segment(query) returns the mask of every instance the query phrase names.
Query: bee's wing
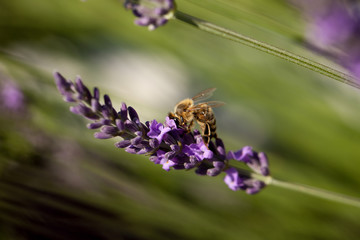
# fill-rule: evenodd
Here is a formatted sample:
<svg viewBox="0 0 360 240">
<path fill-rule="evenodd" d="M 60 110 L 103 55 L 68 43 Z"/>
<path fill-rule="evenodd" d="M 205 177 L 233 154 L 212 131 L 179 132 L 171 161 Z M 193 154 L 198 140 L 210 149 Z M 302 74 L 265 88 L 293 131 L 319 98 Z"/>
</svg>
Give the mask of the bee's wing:
<svg viewBox="0 0 360 240">
<path fill-rule="evenodd" d="M 205 90 L 204 90 L 199 93 L 192 98 L 193 101 L 202 101 L 207 99 L 212 96 L 213 92 L 217 89 L 215 88 L 210 88 Z"/>
<path fill-rule="evenodd" d="M 192 110 L 199 110 L 207 107 L 207 106 L 212 108 L 219 107 L 225 104 L 224 102 L 218 101 L 210 101 L 201 103 L 195 105 L 190 108 Z"/>
</svg>

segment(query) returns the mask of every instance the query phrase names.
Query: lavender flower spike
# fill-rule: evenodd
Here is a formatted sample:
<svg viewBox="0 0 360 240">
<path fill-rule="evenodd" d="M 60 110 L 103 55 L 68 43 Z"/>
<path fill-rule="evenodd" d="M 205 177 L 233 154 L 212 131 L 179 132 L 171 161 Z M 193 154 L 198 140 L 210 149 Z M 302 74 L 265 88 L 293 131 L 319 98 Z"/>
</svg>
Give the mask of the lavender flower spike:
<svg viewBox="0 0 360 240">
<path fill-rule="evenodd" d="M 136 17 L 135 24 L 142 26 L 147 26 L 149 30 L 153 30 L 160 26 L 161 26 L 167 23 L 167 21 L 173 17 L 175 10 L 175 4 L 174 0 L 126 0 L 123 6 L 127 9 L 131 9 Z"/>
<path fill-rule="evenodd" d="M 60 73 L 55 73 L 54 76 L 59 92 L 64 96 L 64 100 L 73 102 L 76 105 L 71 107 L 71 111 L 86 118 L 92 122 L 88 124 L 88 128 L 99 130 L 93 135 L 99 139 L 107 139 L 115 137 L 122 138 L 114 145 L 118 148 L 122 148 L 127 152 L 133 154 L 144 154 L 148 155 L 150 160 L 156 164 L 160 164 L 164 170 L 169 171 L 172 169 L 178 170 L 183 169 L 194 169 L 198 175 L 217 176 L 223 172 L 227 173 L 224 180 L 231 190 L 244 190 L 249 194 L 253 194 L 259 192 L 265 185 L 265 183 L 256 179 L 240 174 L 237 169 L 229 166 L 229 160 L 234 159 L 248 165 L 254 172 L 266 176 L 269 174 L 267 156 L 263 153 L 254 152 L 251 147 L 247 147 L 235 152 L 230 151 L 226 154 L 225 147 L 221 139 L 217 138 L 215 142 L 211 142 L 206 146 L 199 131 L 195 130 L 191 132 L 185 130 L 176 125 L 174 120 L 166 116 L 165 123 L 160 123 L 155 120 L 149 121 L 142 123 L 135 109 L 123 103 L 119 111 L 115 110 L 109 96 L 104 94 L 103 104 L 100 101 L 100 93 L 96 87 L 92 94 L 82 82 L 80 78 L 76 79 L 76 83 L 66 80 Z"/>
</svg>

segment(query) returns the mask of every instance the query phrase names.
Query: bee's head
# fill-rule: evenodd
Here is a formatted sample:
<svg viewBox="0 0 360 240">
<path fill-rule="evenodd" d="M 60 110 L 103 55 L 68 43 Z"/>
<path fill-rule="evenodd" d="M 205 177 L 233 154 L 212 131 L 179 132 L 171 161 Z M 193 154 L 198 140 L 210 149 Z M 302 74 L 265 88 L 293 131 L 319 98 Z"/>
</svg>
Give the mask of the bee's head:
<svg viewBox="0 0 360 240">
<path fill-rule="evenodd" d="M 184 122 L 184 118 L 181 116 L 179 116 L 171 112 L 168 115 L 169 118 L 174 120 L 177 127 L 181 127 L 182 126 Z"/>
<path fill-rule="evenodd" d="M 168 115 L 169 118 L 174 120 L 176 125 L 179 127 L 180 123 L 180 121 L 179 117 L 174 114 L 175 113 L 170 112 Z"/>
</svg>

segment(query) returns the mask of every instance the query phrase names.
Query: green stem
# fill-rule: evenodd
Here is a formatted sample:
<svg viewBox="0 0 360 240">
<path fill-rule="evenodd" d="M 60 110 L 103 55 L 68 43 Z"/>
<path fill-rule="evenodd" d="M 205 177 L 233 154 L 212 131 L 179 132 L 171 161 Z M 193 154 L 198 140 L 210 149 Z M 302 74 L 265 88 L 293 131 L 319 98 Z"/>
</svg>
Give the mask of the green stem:
<svg viewBox="0 0 360 240">
<path fill-rule="evenodd" d="M 328 191 L 310 186 L 282 181 L 275 179 L 270 176 L 263 176 L 259 174 L 253 173 L 245 169 L 237 168 L 240 175 L 247 176 L 256 179 L 260 180 L 266 183 L 266 185 L 271 185 L 298 192 L 304 193 L 309 195 L 314 196 L 328 200 L 337 202 L 353 206 L 360 208 L 360 199 L 353 197 L 341 194 Z"/>
<path fill-rule="evenodd" d="M 268 44 L 229 30 L 195 17 L 189 15 L 180 11 L 176 11 L 174 17 L 176 19 L 192 25 L 197 28 L 212 34 L 234 41 L 259 50 L 266 53 L 279 57 L 288 61 L 309 69 L 336 80 L 354 87 L 360 89 L 360 85 L 357 80 L 353 77 L 340 71 L 336 70 L 332 68 L 309 59 L 287 51 Z"/>
<path fill-rule="evenodd" d="M 360 199 L 358 198 L 353 197 L 337 193 L 332 192 L 317 188 L 305 185 L 294 183 L 286 182 L 274 179 L 270 182 L 271 185 L 295 191 L 304 193 L 310 195 L 325 199 L 353 206 L 358 207 L 360 208 Z"/>
</svg>

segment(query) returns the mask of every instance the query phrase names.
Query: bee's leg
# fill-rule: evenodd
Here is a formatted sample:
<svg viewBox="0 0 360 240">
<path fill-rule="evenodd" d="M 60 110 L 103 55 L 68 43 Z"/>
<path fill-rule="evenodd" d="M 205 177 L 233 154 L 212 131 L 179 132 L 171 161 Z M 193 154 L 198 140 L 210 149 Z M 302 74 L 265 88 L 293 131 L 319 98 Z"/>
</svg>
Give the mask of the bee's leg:
<svg viewBox="0 0 360 240">
<path fill-rule="evenodd" d="M 210 125 L 206 123 L 203 126 L 202 124 L 202 128 L 203 136 L 202 137 L 205 145 L 208 146 L 209 143 L 211 138 L 211 132 Z"/>
<path fill-rule="evenodd" d="M 187 127 L 187 131 L 190 132 L 194 126 L 194 119 L 192 119 L 188 125 Z"/>
</svg>

